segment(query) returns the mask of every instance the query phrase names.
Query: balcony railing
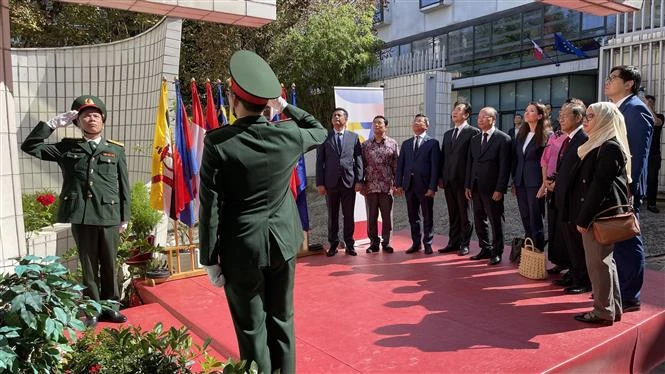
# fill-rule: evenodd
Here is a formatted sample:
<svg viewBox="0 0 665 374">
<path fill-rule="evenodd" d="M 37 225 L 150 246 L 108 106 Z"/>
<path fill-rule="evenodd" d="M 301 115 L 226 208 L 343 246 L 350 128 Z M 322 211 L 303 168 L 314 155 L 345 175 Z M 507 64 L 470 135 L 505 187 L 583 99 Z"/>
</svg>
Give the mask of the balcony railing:
<svg viewBox="0 0 665 374">
<path fill-rule="evenodd" d="M 386 78 L 434 70 L 440 70 L 444 68 L 445 62 L 444 58 L 445 54 L 444 51 L 437 55 L 428 51 L 426 52 L 417 52 L 395 57 L 390 57 L 382 59 L 378 65 L 373 67 L 368 70 L 367 74 L 370 80 L 381 80 Z"/>
</svg>

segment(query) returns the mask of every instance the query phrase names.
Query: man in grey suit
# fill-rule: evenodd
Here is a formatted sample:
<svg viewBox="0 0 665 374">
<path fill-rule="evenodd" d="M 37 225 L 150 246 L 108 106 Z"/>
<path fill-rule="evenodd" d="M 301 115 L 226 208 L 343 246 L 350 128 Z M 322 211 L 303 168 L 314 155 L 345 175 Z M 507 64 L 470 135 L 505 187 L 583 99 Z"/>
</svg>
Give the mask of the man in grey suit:
<svg viewBox="0 0 665 374">
<path fill-rule="evenodd" d="M 316 183 L 319 194 L 325 195 L 328 209 L 328 238 L 330 245 L 326 255 L 330 257 L 336 255 L 339 242 L 338 232 L 339 228 L 339 210 L 341 204 L 343 219 L 343 238 L 347 255 L 356 256 L 357 254 L 354 248 L 354 209 L 356 192 L 361 190 L 364 175 L 361 145 L 357 134 L 346 129 L 346 125 L 348 118 L 348 112 L 342 108 L 336 108 L 333 112 L 331 120 L 333 129 L 329 134 L 325 142 L 317 148 L 316 171 Z"/>
</svg>

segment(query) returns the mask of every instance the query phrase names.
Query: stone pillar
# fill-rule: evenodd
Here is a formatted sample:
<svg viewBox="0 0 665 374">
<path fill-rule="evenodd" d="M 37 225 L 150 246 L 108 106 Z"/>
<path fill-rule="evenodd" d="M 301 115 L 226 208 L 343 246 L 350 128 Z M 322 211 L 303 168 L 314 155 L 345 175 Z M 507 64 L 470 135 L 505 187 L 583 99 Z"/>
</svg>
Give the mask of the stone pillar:
<svg viewBox="0 0 665 374">
<path fill-rule="evenodd" d="M 10 33 L 9 0 L 0 0 L 0 147 L 3 151 L 0 163 L 0 212 L 0 272 L 10 272 L 13 268 L 12 258 L 25 255 L 25 246 L 23 216 L 21 201 L 21 194 L 17 134 L 13 93 L 12 70 L 10 47 Z"/>
</svg>

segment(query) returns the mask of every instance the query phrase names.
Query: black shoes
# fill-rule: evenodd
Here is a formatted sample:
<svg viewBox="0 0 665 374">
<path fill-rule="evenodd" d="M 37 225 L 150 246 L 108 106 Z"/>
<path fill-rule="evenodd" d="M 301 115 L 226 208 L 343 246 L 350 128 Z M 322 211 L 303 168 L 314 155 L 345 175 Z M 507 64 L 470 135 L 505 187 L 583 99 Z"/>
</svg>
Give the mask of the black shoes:
<svg viewBox="0 0 665 374">
<path fill-rule="evenodd" d="M 428 255 L 433 254 L 433 250 L 431 246 L 426 244 L 424 247 L 425 247 L 424 252 L 424 254 Z"/>
<path fill-rule="evenodd" d="M 591 287 L 589 286 L 572 286 L 564 289 L 565 294 L 580 294 L 584 293 L 591 292 Z"/>
<path fill-rule="evenodd" d="M 357 256 L 357 253 L 353 247 L 347 247 L 347 249 L 345 251 L 346 255 L 355 256 Z"/>
<path fill-rule="evenodd" d="M 445 247 L 440 249 L 438 249 L 438 253 L 448 253 L 452 252 L 459 251 L 459 248 L 454 246 L 451 246 L 450 244 Z"/>
<path fill-rule="evenodd" d="M 657 207 L 656 205 L 647 205 L 647 210 L 648 210 L 653 213 L 659 213 L 660 211 Z"/>
<path fill-rule="evenodd" d="M 641 308 L 641 302 L 639 301 L 635 301 L 633 302 L 626 302 L 622 303 L 622 309 L 624 313 L 628 312 L 632 312 L 639 311 Z"/>
<path fill-rule="evenodd" d="M 90 316 L 87 316 L 84 322 L 85 327 L 90 328 L 94 328 L 98 323 L 98 315 L 94 315 Z"/>
<path fill-rule="evenodd" d="M 478 254 L 470 257 L 471 260 L 478 260 L 489 259 L 492 257 L 490 252 L 481 250 Z"/>
<path fill-rule="evenodd" d="M 553 284 L 562 287 L 569 287 L 573 286 L 574 281 L 573 280 L 572 275 L 567 275 L 570 273 L 566 273 L 559 279 L 552 281 Z"/>
<path fill-rule="evenodd" d="M 117 311 L 109 309 L 104 309 L 101 314 L 97 317 L 97 320 L 101 322 L 122 323 L 126 322 L 127 320 L 126 316 Z"/>
<path fill-rule="evenodd" d="M 366 253 L 375 253 L 379 251 L 379 245 L 377 244 L 373 244 L 369 247 L 367 248 Z"/>
<path fill-rule="evenodd" d="M 596 324 L 606 326 L 612 326 L 615 321 L 619 322 L 621 319 L 620 315 L 614 321 L 610 320 L 603 319 L 594 315 L 593 313 L 589 312 L 581 314 L 574 316 L 574 319 L 578 321 L 592 324 Z"/>
<path fill-rule="evenodd" d="M 500 263 L 501 261 L 501 257 L 499 255 L 495 255 L 490 258 L 488 263 L 490 264 L 488 265 L 496 265 Z"/>
<path fill-rule="evenodd" d="M 382 252 L 389 253 L 393 253 L 394 251 L 394 249 L 389 245 L 384 245 L 382 249 L 384 251 Z"/>
<path fill-rule="evenodd" d="M 331 257 L 337 254 L 338 251 L 336 247 L 330 247 L 326 252 L 326 256 L 329 257 Z"/>
<path fill-rule="evenodd" d="M 413 245 L 408 249 L 406 250 L 406 254 L 410 254 L 415 253 L 419 251 L 420 251 L 421 247 L 417 245 Z"/>
<path fill-rule="evenodd" d="M 547 273 L 552 275 L 556 274 L 560 274 L 562 271 L 567 270 L 567 268 L 562 266 L 557 265 L 549 269 L 547 269 Z"/>
<path fill-rule="evenodd" d="M 458 252 L 458 256 L 464 256 L 469 254 L 469 250 L 468 246 L 463 246 Z"/>
</svg>

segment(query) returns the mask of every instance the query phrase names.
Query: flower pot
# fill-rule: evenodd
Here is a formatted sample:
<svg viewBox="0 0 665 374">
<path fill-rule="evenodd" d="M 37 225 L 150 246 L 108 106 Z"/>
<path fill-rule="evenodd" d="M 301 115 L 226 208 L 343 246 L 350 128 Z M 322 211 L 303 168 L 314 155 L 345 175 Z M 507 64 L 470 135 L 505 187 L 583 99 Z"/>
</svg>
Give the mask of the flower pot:
<svg viewBox="0 0 665 374">
<path fill-rule="evenodd" d="M 152 282 L 149 283 L 157 284 L 165 282 L 171 275 L 170 271 L 167 269 L 151 269 L 146 271 L 146 278 L 150 281 Z"/>
<path fill-rule="evenodd" d="M 133 255 L 126 260 L 126 264 L 129 265 L 142 265 L 147 263 L 152 259 L 153 255 L 153 253 L 149 252 L 147 253 L 133 253 Z"/>
</svg>

